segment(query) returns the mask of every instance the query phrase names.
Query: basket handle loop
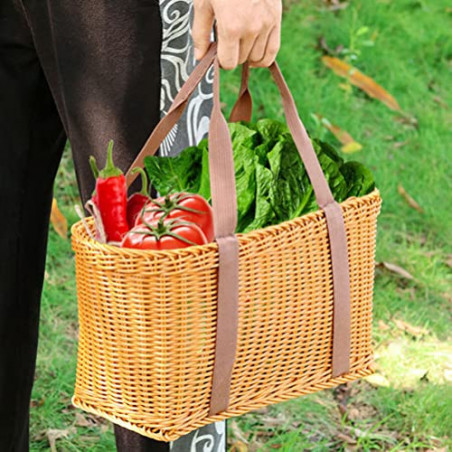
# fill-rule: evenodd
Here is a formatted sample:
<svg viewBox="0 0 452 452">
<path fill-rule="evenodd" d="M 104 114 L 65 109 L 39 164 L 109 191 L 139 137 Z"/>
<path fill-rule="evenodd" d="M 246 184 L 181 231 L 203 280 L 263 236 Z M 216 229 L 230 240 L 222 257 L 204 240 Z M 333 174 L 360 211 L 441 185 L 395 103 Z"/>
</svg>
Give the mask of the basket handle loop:
<svg viewBox="0 0 452 452">
<path fill-rule="evenodd" d="M 252 117 L 253 104 L 251 94 L 249 90 L 249 63 L 245 62 L 242 67 L 242 72 L 241 85 L 238 98 L 231 112 L 229 119 L 230 122 L 236 122 L 243 121 L 250 122 Z"/>
<path fill-rule="evenodd" d="M 219 249 L 218 282 L 217 333 L 213 374 L 212 391 L 209 414 L 213 416 L 228 409 L 231 378 L 236 353 L 238 324 L 239 248 L 235 232 L 237 221 L 235 178 L 231 139 L 226 121 L 221 111 L 220 98 L 219 64 L 216 53 L 217 45 L 213 42 L 206 55 L 198 64 L 176 97 L 168 113 L 158 124 L 133 163 L 131 169 L 137 166 L 143 167 L 144 158 L 155 153 L 161 143 L 182 114 L 190 96 L 213 62 L 214 66 L 214 98 L 209 135 L 209 166 L 216 241 Z M 276 62 L 269 68 L 280 92 L 288 126 L 312 184 L 318 205 L 324 211 L 328 230 L 331 255 L 334 298 L 332 352 L 332 376 L 336 377 L 350 370 L 350 281 L 346 232 L 341 208 L 334 199 L 307 133 L 299 117 L 293 98 Z M 247 86 L 249 68 L 245 65 L 240 96 L 240 107 L 233 109 L 232 119 L 249 121 L 252 103 Z M 128 186 L 132 183 L 136 176 L 129 170 L 126 175 Z"/>
<path fill-rule="evenodd" d="M 328 187 L 323 182 L 323 173 L 317 164 L 318 160 L 313 151 L 311 143 L 302 123 L 299 119 L 293 99 L 276 62 L 269 67 L 281 93 L 287 121 L 297 147 L 304 163 L 309 159 L 311 162 L 307 171 L 315 190 L 316 197 L 319 205 L 324 211 L 326 216 L 330 238 L 331 253 L 333 266 L 334 302 L 333 347 L 332 362 L 332 376 L 338 376 L 349 371 L 350 343 L 350 282 L 348 262 L 348 252 L 342 213 L 339 206 L 334 200 Z M 233 108 L 230 118 L 230 122 L 243 121 L 251 121 L 253 104 L 249 88 L 249 64 L 245 63 L 242 69 L 242 75 L 241 86 L 238 98 Z"/>
</svg>

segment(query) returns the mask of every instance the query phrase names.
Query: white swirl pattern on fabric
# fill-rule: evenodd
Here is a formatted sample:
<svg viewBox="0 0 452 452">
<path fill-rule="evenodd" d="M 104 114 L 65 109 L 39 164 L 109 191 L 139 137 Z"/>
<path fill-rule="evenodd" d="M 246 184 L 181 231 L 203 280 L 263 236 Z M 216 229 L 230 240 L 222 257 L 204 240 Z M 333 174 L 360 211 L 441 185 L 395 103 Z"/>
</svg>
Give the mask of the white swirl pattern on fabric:
<svg viewBox="0 0 452 452">
<path fill-rule="evenodd" d="M 194 56 L 191 34 L 191 25 L 193 17 L 193 7 L 192 0 L 160 0 L 160 5 L 163 29 L 161 60 L 162 79 L 161 100 L 161 110 L 163 116 L 167 112 L 179 90 L 188 77 L 196 63 Z M 185 112 L 180 120 L 162 144 L 159 155 L 168 156 L 177 155 L 180 151 L 189 146 L 195 145 L 206 136 L 208 129 L 210 112 L 212 107 L 212 96 L 213 71 L 211 70 L 195 91 L 190 100 Z"/>
<path fill-rule="evenodd" d="M 162 80 L 161 97 L 161 107 L 162 115 L 166 114 L 179 90 L 188 77 L 196 63 L 191 36 L 191 27 L 193 15 L 193 7 L 192 0 L 160 0 L 160 4 L 163 32 L 161 59 Z M 207 134 L 213 98 L 212 90 L 213 82 L 213 70 L 210 70 L 205 78 L 195 91 L 190 100 L 185 111 L 180 120 L 167 136 L 160 148 L 160 156 L 174 156 L 187 147 L 198 144 Z M 175 441 L 170 443 L 170 451 L 175 452 L 226 452 L 226 422 L 218 422 L 199 429 Z"/>
</svg>

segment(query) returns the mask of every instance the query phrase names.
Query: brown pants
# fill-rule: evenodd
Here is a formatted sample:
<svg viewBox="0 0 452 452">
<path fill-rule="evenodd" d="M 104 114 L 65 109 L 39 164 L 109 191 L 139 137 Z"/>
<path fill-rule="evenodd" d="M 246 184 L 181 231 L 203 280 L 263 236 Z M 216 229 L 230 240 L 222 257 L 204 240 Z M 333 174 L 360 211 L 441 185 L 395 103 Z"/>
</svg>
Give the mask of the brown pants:
<svg viewBox="0 0 452 452">
<path fill-rule="evenodd" d="M 88 155 L 95 155 L 103 163 L 108 140 L 115 139 L 115 161 L 123 170 L 127 169 L 160 117 L 162 24 L 158 0 L 0 0 L 0 205 L 3 211 L 0 226 L 0 452 L 24 452 L 29 449 L 28 424 L 30 397 L 34 374 L 37 344 L 40 298 L 44 273 L 48 224 L 54 179 L 66 140 L 70 139 L 82 201 L 90 197 L 94 182 L 88 163 Z M 157 442 L 115 426 L 118 449 L 122 451 L 169 451 L 170 445 Z M 180 440 L 173 444 L 174 451 L 190 450 L 188 446 L 176 447 Z"/>
</svg>

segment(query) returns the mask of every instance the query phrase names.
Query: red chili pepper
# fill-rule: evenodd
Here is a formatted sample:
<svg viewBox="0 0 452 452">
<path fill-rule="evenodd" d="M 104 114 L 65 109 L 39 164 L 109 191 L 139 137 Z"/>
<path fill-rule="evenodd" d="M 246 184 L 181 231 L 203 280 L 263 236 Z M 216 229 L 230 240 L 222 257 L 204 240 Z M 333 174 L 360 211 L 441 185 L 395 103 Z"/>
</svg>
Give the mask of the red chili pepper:
<svg viewBox="0 0 452 452">
<path fill-rule="evenodd" d="M 178 219 L 171 220 L 163 217 L 156 222 L 152 223 L 145 222 L 136 226 L 126 234 L 120 247 L 151 250 L 166 250 L 182 248 L 196 245 L 200 245 L 208 243 L 207 239 L 202 231 L 196 224 Z"/>
<path fill-rule="evenodd" d="M 152 200 L 146 206 L 136 221 L 137 225 L 146 221 L 151 222 L 164 216 L 170 219 L 178 218 L 182 218 L 187 221 L 192 222 L 199 226 L 206 236 L 209 243 L 214 240 L 214 231 L 213 212 L 211 207 L 207 201 L 200 195 L 188 193 L 176 193 L 174 194 Z"/>
<path fill-rule="evenodd" d="M 125 176 L 121 170 L 114 165 L 112 156 L 113 148 L 113 141 L 110 141 L 107 152 L 107 160 L 105 168 L 99 172 L 96 184 L 95 194 L 93 200 L 99 209 L 106 236 L 107 242 L 120 242 L 129 229 L 127 218 L 127 189 Z M 92 166 L 96 161 L 92 159 Z"/>
<path fill-rule="evenodd" d="M 94 156 L 90 156 L 89 162 L 95 180 L 97 181 L 97 180 L 99 176 L 99 171 L 96 160 Z M 96 190 L 94 190 L 91 198 L 93 202 L 97 205 L 97 197 Z"/>
<path fill-rule="evenodd" d="M 135 193 L 130 196 L 127 203 L 127 216 L 128 224 L 130 229 L 134 227 L 137 218 L 144 207 L 151 199 L 148 193 L 148 180 L 147 176 L 145 172 L 142 168 L 135 168 L 132 173 L 140 172 L 142 181 L 142 188 L 141 192 Z"/>
</svg>

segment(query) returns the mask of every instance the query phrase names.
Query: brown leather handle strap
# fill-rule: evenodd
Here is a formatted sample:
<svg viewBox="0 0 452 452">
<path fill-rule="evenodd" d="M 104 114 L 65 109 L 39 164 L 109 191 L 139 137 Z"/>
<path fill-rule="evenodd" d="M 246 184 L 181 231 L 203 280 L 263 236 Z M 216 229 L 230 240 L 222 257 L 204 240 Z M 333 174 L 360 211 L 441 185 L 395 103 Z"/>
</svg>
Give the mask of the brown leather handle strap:
<svg viewBox="0 0 452 452">
<path fill-rule="evenodd" d="M 209 169 L 213 210 L 215 223 L 214 225 L 216 238 L 234 235 L 237 224 L 237 204 L 235 180 L 235 174 L 231 139 L 227 123 L 221 110 L 220 93 L 220 67 L 217 57 L 214 61 L 213 104 L 209 133 Z"/>
<path fill-rule="evenodd" d="M 229 120 L 231 122 L 247 121 L 247 122 L 251 121 L 252 115 L 253 106 L 252 99 L 249 89 L 249 63 L 247 62 L 243 64 L 242 73 L 241 86 L 238 98 L 231 112 Z"/>
<path fill-rule="evenodd" d="M 300 119 L 292 96 L 278 65 L 275 61 L 270 67 L 271 73 L 277 85 L 281 95 L 287 123 L 314 189 L 317 202 L 325 213 L 329 236 L 332 265 L 334 299 L 333 316 L 332 370 L 333 378 L 349 371 L 350 364 L 351 319 L 350 296 L 350 279 L 346 231 L 341 208 L 334 199 L 306 130 Z"/>
<path fill-rule="evenodd" d="M 237 224 L 237 203 L 234 165 L 231 139 L 227 123 L 221 110 L 220 97 L 220 66 L 217 58 L 215 58 L 214 67 L 214 99 L 209 132 L 209 164 L 210 180 L 214 218 L 215 235 L 219 248 L 217 319 L 215 359 L 213 372 L 212 387 L 209 415 L 215 415 L 228 409 L 229 404 L 230 383 L 236 354 L 238 330 L 239 265 L 239 245 L 235 231 Z"/>
<path fill-rule="evenodd" d="M 215 235 L 219 253 L 217 305 L 217 328 L 215 356 L 209 414 L 215 415 L 228 409 L 230 384 L 236 352 L 238 328 L 239 260 L 239 247 L 235 231 L 237 224 L 237 202 L 235 186 L 235 175 L 231 140 L 227 123 L 221 111 L 220 96 L 220 76 L 219 63 L 216 57 L 216 44 L 212 43 L 208 53 L 196 67 L 176 97 L 166 116 L 161 120 L 142 149 L 126 175 L 129 187 L 136 175 L 131 174 L 131 168 L 143 167 L 145 157 L 155 153 L 163 140 L 183 113 L 190 96 L 214 61 L 214 99 L 209 132 L 209 167 Z"/>
<path fill-rule="evenodd" d="M 338 376 L 349 371 L 351 325 L 350 324 L 350 282 L 347 244 L 344 223 L 341 208 L 334 200 L 327 184 L 310 140 L 302 123 L 298 116 L 297 108 L 276 62 L 269 68 L 281 93 L 287 121 L 300 155 L 307 169 L 308 174 L 313 185 L 318 204 L 325 212 L 330 240 L 334 291 L 332 377 Z M 249 90 L 249 67 L 244 65 L 242 72 L 242 81 L 239 96 L 233 108 L 232 120 L 248 120 L 245 118 L 251 118 L 252 110 L 251 96 Z"/>
</svg>

